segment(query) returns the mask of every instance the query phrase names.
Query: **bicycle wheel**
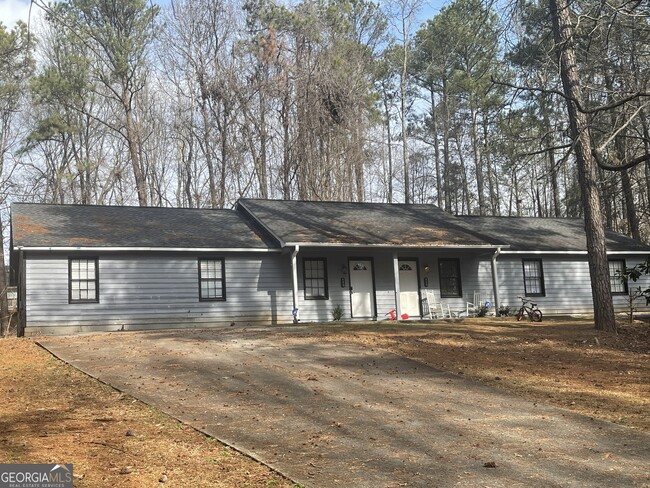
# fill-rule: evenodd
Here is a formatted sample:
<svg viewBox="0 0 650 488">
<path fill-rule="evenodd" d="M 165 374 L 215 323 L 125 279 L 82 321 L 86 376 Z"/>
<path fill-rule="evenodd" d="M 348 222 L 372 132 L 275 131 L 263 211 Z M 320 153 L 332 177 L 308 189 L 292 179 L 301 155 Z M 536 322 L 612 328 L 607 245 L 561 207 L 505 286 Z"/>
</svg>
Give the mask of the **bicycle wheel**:
<svg viewBox="0 0 650 488">
<path fill-rule="evenodd" d="M 541 322 L 542 320 L 542 312 L 539 310 L 533 310 L 531 314 L 531 318 L 533 322 Z"/>
<path fill-rule="evenodd" d="M 525 312 L 524 308 L 523 307 L 517 312 L 516 317 L 517 321 L 521 321 L 523 319 Z"/>
</svg>

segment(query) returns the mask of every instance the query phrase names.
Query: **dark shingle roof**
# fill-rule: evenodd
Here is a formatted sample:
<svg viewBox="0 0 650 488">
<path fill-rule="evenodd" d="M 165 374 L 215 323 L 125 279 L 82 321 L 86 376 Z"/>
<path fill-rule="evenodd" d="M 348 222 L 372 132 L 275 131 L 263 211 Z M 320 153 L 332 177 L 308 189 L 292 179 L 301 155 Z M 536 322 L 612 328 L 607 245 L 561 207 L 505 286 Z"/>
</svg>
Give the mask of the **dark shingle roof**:
<svg viewBox="0 0 650 488">
<path fill-rule="evenodd" d="M 458 218 L 468 227 L 490 238 L 498 238 L 510 244 L 509 250 L 514 251 L 587 251 L 584 223 L 582 219 L 545 218 L 525 217 L 491 217 L 463 216 Z M 608 251 L 635 251 L 650 252 L 650 246 L 613 231 L 606 231 L 606 243 Z"/>
<path fill-rule="evenodd" d="M 233 210 L 103 206 L 30 204 L 13 203 L 12 208 L 12 235 L 14 247 L 130 247 L 181 248 L 262 248 L 275 247 L 270 240 L 255 230 L 245 217 Z"/>
<path fill-rule="evenodd" d="M 493 246 L 497 244 L 505 244 L 499 239 L 489 239 L 479 235 L 466 228 L 453 216 L 432 205 L 419 205 L 331 202 L 320 202 L 242 199 L 240 204 L 268 228 L 283 243 L 345 245 L 386 245 L 410 247 L 479 246 Z"/>
<path fill-rule="evenodd" d="M 583 220 L 522 217 L 455 217 L 432 205 L 418 205 L 262 200 L 244 199 L 239 202 L 285 244 L 381 245 L 401 247 L 488 246 L 508 246 L 511 251 L 586 251 Z M 92 247 L 155 248 L 265 249 L 279 246 L 245 214 L 234 210 L 31 204 L 13 203 L 12 208 L 12 238 L 14 247 Z M 650 252 L 650 246 L 608 230 L 606 237 L 608 251 L 625 251 Z"/>
</svg>

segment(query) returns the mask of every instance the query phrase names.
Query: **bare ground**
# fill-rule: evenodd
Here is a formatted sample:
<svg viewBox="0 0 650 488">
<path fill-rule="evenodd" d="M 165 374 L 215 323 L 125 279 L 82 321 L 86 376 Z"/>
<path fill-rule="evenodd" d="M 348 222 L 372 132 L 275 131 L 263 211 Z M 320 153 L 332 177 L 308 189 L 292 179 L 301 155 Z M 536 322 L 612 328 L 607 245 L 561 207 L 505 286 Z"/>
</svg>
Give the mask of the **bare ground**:
<svg viewBox="0 0 650 488">
<path fill-rule="evenodd" d="M 291 483 L 265 466 L 190 428 L 129 396 L 124 395 L 57 360 L 29 339 L 0 339 L 0 459 L 0 463 L 74 463 L 75 487 L 140 487 L 163 486 L 189 487 L 195 486 L 236 487 L 292 487 Z"/>
<path fill-rule="evenodd" d="M 29 339 L 0 339 L 0 446 L 0 462 L 23 462 L 74 463 L 76 487 L 123 486 L 127 487 L 162 486 L 159 480 L 165 475 L 169 486 L 292 486 L 290 482 L 258 463 L 138 401 L 94 380 L 55 359 Z M 545 320 L 543 324 L 518 323 L 511 319 L 474 319 L 458 322 L 386 322 L 363 324 L 328 324 L 296 327 L 305 333 L 295 334 L 291 328 L 278 330 L 288 344 L 299 341 L 323 341 L 359 343 L 371 348 L 386 349 L 443 370 L 479 380 L 528 399 L 554 405 L 649 432 L 650 428 L 650 325 L 642 323 L 622 326 L 618 335 L 597 332 L 588 320 Z"/>
<path fill-rule="evenodd" d="M 372 347 L 383 348 L 439 369 L 479 380 L 529 399 L 562 407 L 576 412 L 650 432 L 650 325 L 646 323 L 621 324 L 618 335 L 594 330 L 593 320 L 551 319 L 539 324 L 516 322 L 513 318 L 501 319 L 479 318 L 445 322 L 384 322 L 354 325 L 325 325 L 314 327 L 311 340 L 350 341 Z"/>
</svg>

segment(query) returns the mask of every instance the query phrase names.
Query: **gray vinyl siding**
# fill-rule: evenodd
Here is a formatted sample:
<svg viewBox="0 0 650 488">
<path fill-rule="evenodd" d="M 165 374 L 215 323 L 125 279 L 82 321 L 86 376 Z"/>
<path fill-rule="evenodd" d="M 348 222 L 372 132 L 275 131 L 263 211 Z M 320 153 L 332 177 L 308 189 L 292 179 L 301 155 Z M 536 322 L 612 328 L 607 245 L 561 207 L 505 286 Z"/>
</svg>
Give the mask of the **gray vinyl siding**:
<svg viewBox="0 0 650 488">
<path fill-rule="evenodd" d="M 583 255 L 575 256 L 537 255 L 526 256 L 522 255 L 507 255 L 499 257 L 498 261 L 499 291 L 502 305 L 509 305 L 513 310 L 521 305 L 521 301 L 516 297 L 524 295 L 524 289 L 522 259 L 542 259 L 545 290 L 545 296 L 537 296 L 533 298 L 545 315 L 570 314 L 593 314 L 593 305 L 587 257 Z M 629 309 L 628 297 L 624 295 L 612 295 L 616 312 L 623 312 Z M 610 259 L 625 259 L 627 267 L 631 267 L 643 261 L 640 256 L 631 256 L 611 255 Z M 638 286 L 649 287 L 650 281 L 646 276 L 637 283 L 629 283 L 630 289 Z M 648 310 L 644 300 L 640 300 L 635 304 L 638 311 Z"/>
<path fill-rule="evenodd" d="M 68 255 L 29 255 L 26 261 L 26 334 L 47 333 L 54 330 L 58 333 L 99 330 L 140 329 L 175 327 L 200 327 L 236 324 L 274 324 L 291 322 L 291 284 L 289 258 L 285 255 L 271 253 L 245 254 L 213 254 L 209 256 L 224 257 L 226 276 L 226 301 L 199 301 L 198 280 L 198 254 L 163 254 L 99 255 L 99 303 L 68 303 Z"/>
<path fill-rule="evenodd" d="M 546 296 L 534 298 L 545 315 L 593 314 L 593 306 L 587 257 L 583 255 L 501 255 L 497 262 L 500 304 L 515 309 L 522 303 L 517 297 L 524 294 L 522 258 L 542 259 Z M 343 266 L 347 267 L 349 258 L 372 258 L 374 265 L 377 316 L 378 320 L 388 319 L 387 313 L 396 307 L 394 287 L 392 251 L 324 250 L 309 249 L 299 255 L 326 258 L 328 266 L 329 300 L 303 300 L 301 259 L 299 262 L 299 303 L 301 322 L 331 321 L 331 311 L 337 304 L 342 306 L 344 319 L 350 319 L 349 272 L 345 277 L 346 287 L 340 287 Z M 491 265 L 492 251 L 473 252 L 448 250 L 432 252 L 401 250 L 398 254 L 399 259 L 418 259 L 421 299 L 428 288 L 440 297 L 438 258 L 459 258 L 461 273 L 462 297 L 442 299 L 455 313 L 466 310 L 468 301 L 472 303 L 475 291 L 480 294 L 482 304 L 488 301 L 494 305 L 496 301 L 494 296 Z M 624 295 L 612 295 L 616 312 L 624 312 L 629 309 L 628 298 Z M 644 261 L 641 256 L 610 255 L 612 259 L 624 259 L 629 267 Z M 637 283 L 630 283 L 629 287 L 650 287 L 650 277 L 644 277 Z M 643 299 L 636 302 L 637 311 L 649 311 Z M 429 287 L 425 287 L 425 278 L 428 278 Z M 427 273 L 424 269 L 425 265 L 430 269 Z"/>
<path fill-rule="evenodd" d="M 335 250 L 324 248 L 320 249 L 301 249 L 298 258 L 299 308 L 301 322 L 332 321 L 331 311 L 339 304 L 343 311 L 343 319 L 351 320 L 348 259 L 372 259 L 374 267 L 376 310 L 377 320 L 389 319 L 389 312 L 396 307 L 394 284 L 393 253 L 388 250 L 367 250 L 347 249 Z M 462 297 L 444 299 L 445 304 L 449 304 L 452 311 L 460 312 L 466 310 L 466 302 L 472 300 L 474 291 L 481 291 L 483 300 L 493 300 L 491 271 L 489 260 L 486 267 L 478 254 L 465 251 L 451 251 L 425 252 L 414 250 L 399 250 L 398 259 L 417 259 L 419 268 L 419 283 L 421 298 L 424 298 L 427 288 L 440 296 L 440 287 L 438 269 L 438 258 L 459 258 L 461 270 Z M 323 258 L 327 259 L 329 296 L 329 300 L 304 300 L 302 259 L 309 258 Z M 341 288 L 341 278 L 345 278 L 345 286 Z M 425 265 L 430 269 L 427 273 L 424 269 Z M 428 287 L 425 286 L 425 277 L 428 281 Z M 345 266 L 346 274 L 342 273 Z"/>
<path fill-rule="evenodd" d="M 350 318 L 349 284 L 346 280 L 346 287 L 341 287 L 340 279 L 342 267 L 346 264 L 343 256 L 336 253 L 311 250 L 304 251 L 300 250 L 297 259 L 298 289 L 298 301 L 299 317 L 301 322 L 324 322 L 332 320 L 332 310 L 339 304 L 344 311 L 343 318 Z M 328 288 L 328 299 L 305 299 L 304 282 L 303 259 L 308 259 L 311 258 L 326 258 L 327 266 Z"/>
<path fill-rule="evenodd" d="M 76 255 L 29 252 L 25 261 L 26 335 L 71 333 L 91 331 L 226 326 L 232 323 L 270 325 L 292 322 L 292 289 L 290 253 L 212 253 L 201 257 L 225 258 L 226 301 L 199 301 L 198 254 L 180 253 L 91 254 L 99 258 L 99 303 L 68 303 L 68 258 Z M 377 320 L 387 319 L 389 311 L 396 308 L 393 269 L 393 253 L 389 250 L 328 249 L 303 249 L 298 253 L 298 303 L 301 323 L 332 321 L 332 310 L 338 305 L 343 309 L 343 320 L 350 320 L 349 259 L 373 259 Z M 462 297 L 442 299 L 455 312 L 464 311 L 475 291 L 481 293 L 481 301 L 495 302 L 492 288 L 491 251 L 476 252 L 445 250 L 435 252 L 400 250 L 397 258 L 418 260 L 421 299 L 430 289 L 440 298 L 438 263 L 439 258 L 456 258 L 460 261 Z M 542 259 L 546 296 L 534 298 L 545 315 L 593 313 L 587 256 L 530 255 Z M 516 297 L 524 294 L 522 255 L 501 255 L 498 260 L 500 303 L 514 309 L 521 303 Z M 328 300 L 308 300 L 304 299 L 303 259 L 310 257 L 327 259 Z M 615 309 L 621 313 L 629 309 L 627 296 L 614 295 Z M 611 258 L 624 258 L 628 267 L 640 263 L 644 257 L 612 255 Z M 650 287 L 650 277 L 644 277 L 637 283 L 630 283 L 630 287 Z M 649 311 L 643 300 L 636 303 L 637 311 Z"/>
</svg>

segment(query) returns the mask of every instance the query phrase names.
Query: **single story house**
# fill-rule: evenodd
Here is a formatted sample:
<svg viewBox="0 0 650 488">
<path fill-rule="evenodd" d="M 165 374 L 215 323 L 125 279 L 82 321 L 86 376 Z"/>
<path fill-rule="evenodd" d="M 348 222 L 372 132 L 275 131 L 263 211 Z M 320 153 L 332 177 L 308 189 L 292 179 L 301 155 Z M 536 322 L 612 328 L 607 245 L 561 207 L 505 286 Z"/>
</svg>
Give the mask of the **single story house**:
<svg viewBox="0 0 650 488">
<path fill-rule="evenodd" d="M 504 217 L 455 217 L 432 205 L 418 205 L 241 199 L 234 210 L 31 204 L 13 203 L 11 211 L 11 281 L 18 286 L 19 332 L 28 335 L 72 333 L 94 331 L 223 326 L 233 324 L 275 324 L 331 320 L 336 307 L 344 320 L 380 320 L 405 314 L 412 318 L 427 317 L 426 305 L 432 298 L 461 315 L 471 301 L 518 308 L 520 295 L 534 297 L 545 315 L 593 313 L 583 220 Z M 650 246 L 616 233 L 606 233 L 615 306 L 619 310 L 629 309 L 627 285 L 616 278 L 616 271 L 642 262 L 650 253 Z"/>
</svg>

